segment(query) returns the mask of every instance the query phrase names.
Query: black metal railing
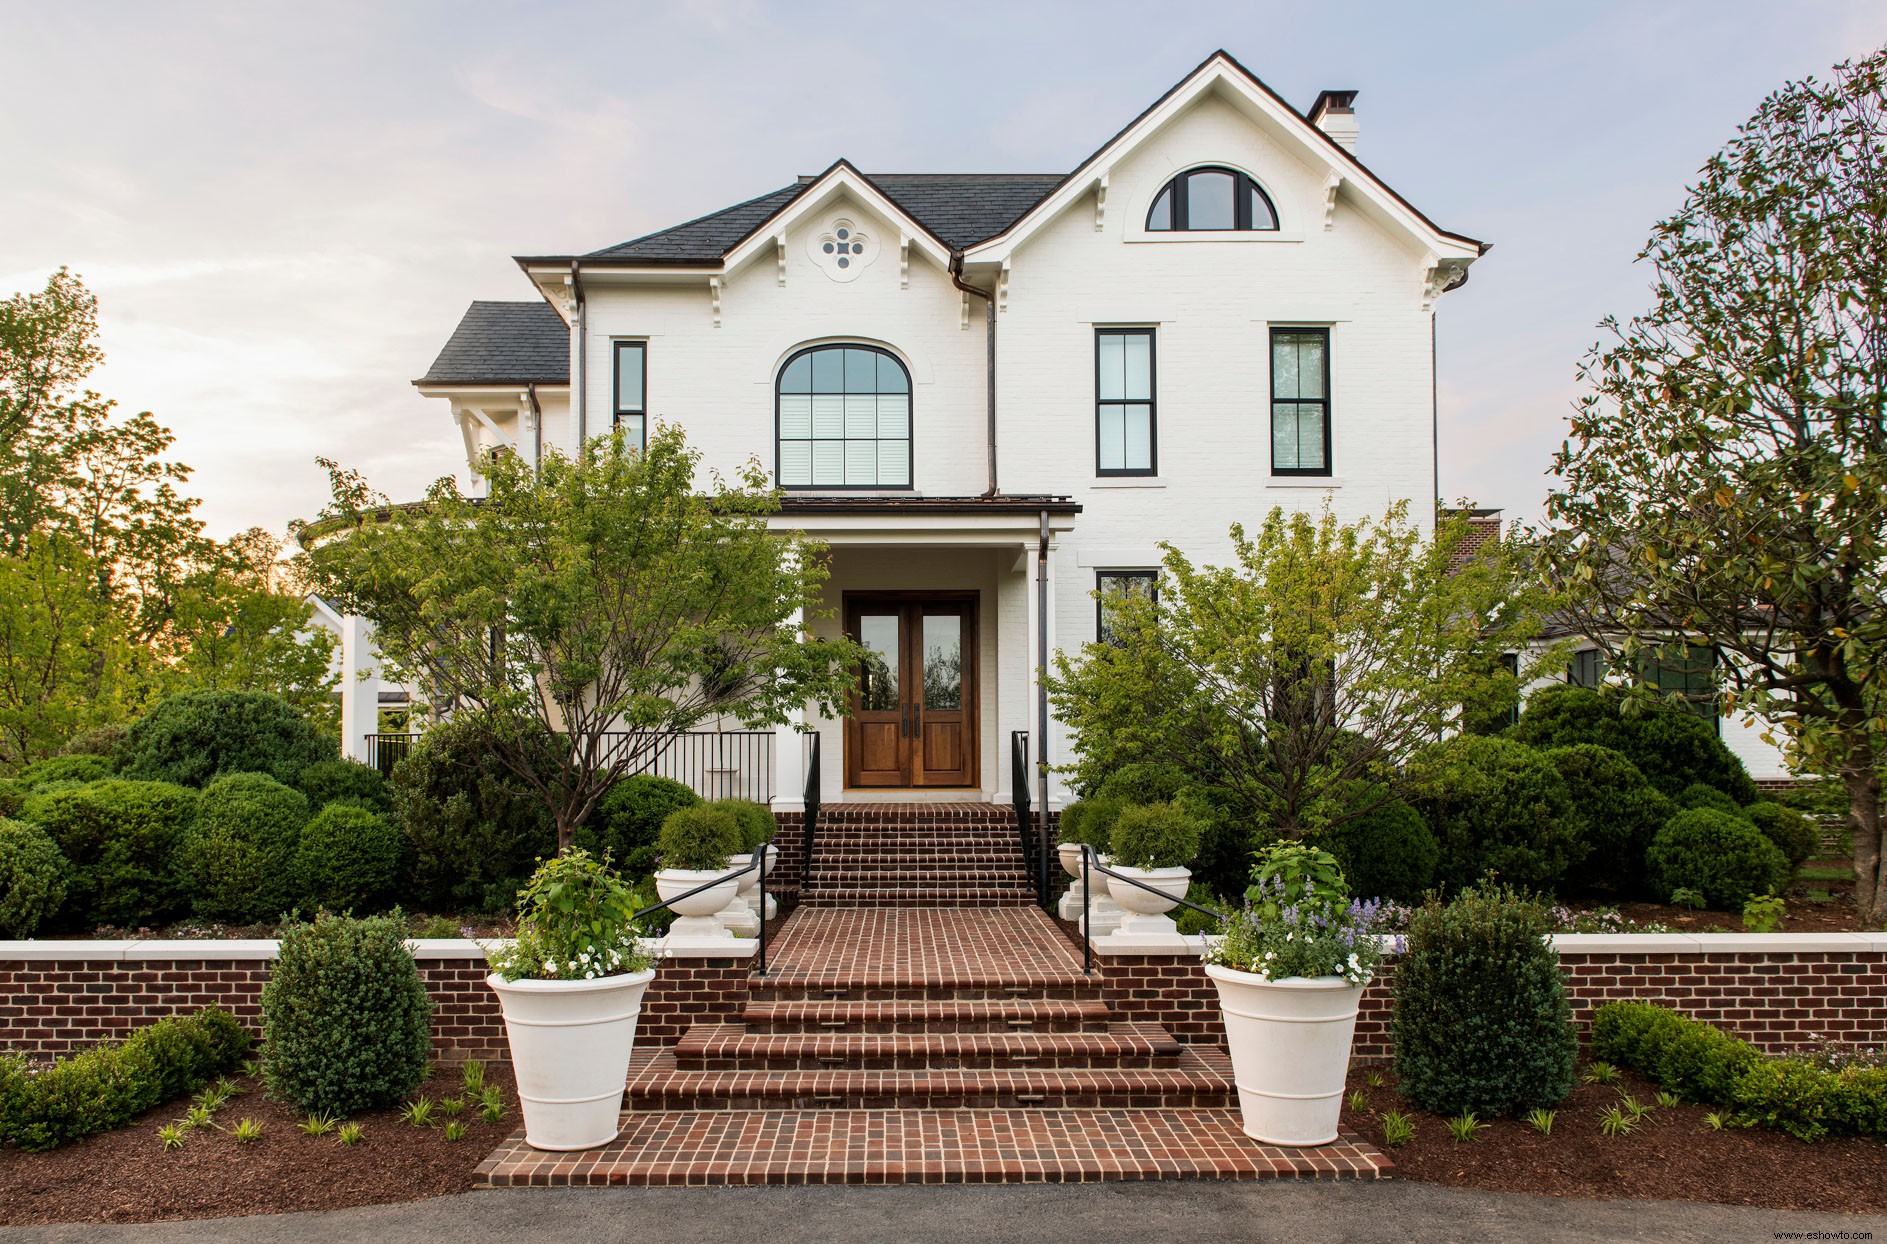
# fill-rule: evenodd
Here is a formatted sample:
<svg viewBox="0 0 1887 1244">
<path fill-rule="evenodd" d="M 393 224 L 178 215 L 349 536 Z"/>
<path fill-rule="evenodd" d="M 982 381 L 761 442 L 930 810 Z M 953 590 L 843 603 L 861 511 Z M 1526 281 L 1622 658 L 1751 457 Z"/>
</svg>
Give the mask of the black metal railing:
<svg viewBox="0 0 1887 1244">
<path fill-rule="evenodd" d="M 1017 831 L 1026 875 L 1036 893 L 1038 904 L 1047 909 L 1050 903 L 1047 871 L 1040 866 L 1046 861 L 1038 859 L 1038 853 L 1045 850 L 1045 843 L 1038 842 L 1034 827 L 1031 791 L 1031 767 L 1029 761 L 1029 731 L 1019 730 L 1011 732 L 1011 781 Z"/>
<path fill-rule="evenodd" d="M 648 742 L 650 736 L 628 731 L 606 732 L 600 761 L 605 767 L 626 761 L 632 766 L 629 772 L 669 778 L 688 786 L 704 799 L 743 798 L 765 805 L 772 800 L 772 731 L 697 731 L 668 736 L 651 747 Z M 368 763 L 390 778 L 394 765 L 410 754 L 421 735 L 417 733 L 378 733 L 365 736 Z M 643 754 L 638 755 L 638 740 L 642 740 Z"/>
<path fill-rule="evenodd" d="M 1178 898 L 1156 887 L 1127 876 L 1100 863 L 1097 852 L 1090 844 L 1081 844 L 1082 910 L 1080 924 L 1083 942 L 1084 974 L 1091 975 L 1093 958 L 1090 907 L 1092 900 L 1092 876 L 1096 871 L 1112 879 L 1118 879 L 1140 889 L 1172 901 L 1178 905 L 1207 916 L 1222 924 L 1226 918 L 1225 913 L 1193 902 L 1183 897 Z"/>
<path fill-rule="evenodd" d="M 383 777 L 390 778 L 395 765 L 410 754 L 420 736 L 418 733 L 373 733 L 365 736 L 367 763 L 378 770 Z"/>
<path fill-rule="evenodd" d="M 768 844 L 763 844 L 754 854 L 748 865 L 735 871 L 718 876 L 669 899 L 660 901 L 635 913 L 633 919 L 639 921 L 659 911 L 672 909 L 673 904 L 758 870 L 758 941 L 754 974 L 764 977 L 767 971 L 767 870 Z"/>
<path fill-rule="evenodd" d="M 802 902 L 808 887 L 821 801 L 820 776 L 820 735 L 815 733 L 810 736 L 807 771 L 803 793 L 803 843 L 801 859 L 800 882 Z"/>
</svg>

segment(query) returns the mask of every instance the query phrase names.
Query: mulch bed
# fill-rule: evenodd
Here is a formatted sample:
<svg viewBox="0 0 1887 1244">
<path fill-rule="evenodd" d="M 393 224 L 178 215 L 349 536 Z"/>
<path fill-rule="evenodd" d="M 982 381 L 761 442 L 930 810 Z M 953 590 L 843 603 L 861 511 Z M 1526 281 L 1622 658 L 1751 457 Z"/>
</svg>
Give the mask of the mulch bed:
<svg viewBox="0 0 1887 1244">
<path fill-rule="evenodd" d="M 1797 881 L 1785 896 L 1786 911 L 1782 931 L 1791 933 L 1864 931 L 1853 898 L 1853 881 L 1849 880 Z M 1678 932 L 1745 932 L 1739 912 L 1731 913 L 1695 910 L 1664 904 L 1630 902 L 1617 904 L 1618 913 L 1637 926 L 1658 922 Z M 1606 904 L 1572 903 L 1574 910 L 1592 910 Z M 1818 861 L 1819 866 L 1849 866 L 1847 861 Z M 1829 896 L 1819 901 L 1807 897 L 1813 889 Z"/>
<path fill-rule="evenodd" d="M 1627 1091 L 1646 1104 L 1656 1103 L 1656 1086 L 1627 1073 L 1618 1085 L 1580 1084 L 1559 1108 L 1550 1136 L 1541 1136 L 1522 1119 L 1492 1121 L 1473 1143 L 1456 1143 L 1440 1117 L 1416 1110 L 1395 1093 L 1392 1069 L 1358 1069 L 1352 1069 L 1348 1087 L 1366 1094 L 1365 1109 L 1344 1108 L 1344 1128 L 1374 1144 L 1384 1144 L 1383 1113 L 1399 1109 L 1416 1123 L 1415 1139 L 1400 1148 L 1386 1148 L 1399 1178 L 1473 1189 L 1563 1197 L 1697 1201 L 1766 1208 L 1831 1212 L 1887 1212 L 1887 1145 L 1852 1137 L 1805 1144 L 1783 1133 L 1752 1128 L 1710 1129 L 1704 1119 L 1710 1108 L 1694 1106 L 1655 1107 L 1631 1135 L 1607 1138 L 1598 1127 L 1599 1113 Z M 1386 1081 L 1382 1088 L 1367 1086 L 1372 1070 Z"/>
<path fill-rule="evenodd" d="M 244 1094 L 227 1102 L 217 1114 L 216 1125 L 231 1129 L 246 1116 L 263 1123 L 262 1137 L 244 1146 L 222 1131 L 203 1128 L 190 1133 L 182 1150 L 165 1150 L 155 1129 L 180 1117 L 191 1103 L 186 1099 L 154 1110 L 130 1126 L 37 1154 L 0 1147 L 0 1225 L 88 1222 L 126 1223 L 329 1209 L 421 1199 L 470 1190 L 475 1167 L 518 1126 L 520 1118 L 509 1068 L 496 1064 L 487 1066 L 487 1082 L 503 1089 L 506 1107 L 502 1121 L 487 1124 L 471 1105 L 458 1117 L 467 1130 L 463 1140 L 448 1142 L 443 1136 L 444 1118 L 435 1105 L 433 1127 L 419 1129 L 401 1121 L 397 1107 L 354 1115 L 364 1129 L 364 1139 L 350 1148 L 333 1136 L 311 1137 L 298 1130 L 302 1115 L 267 1097 L 259 1079 L 238 1078 Z M 418 1090 L 435 1101 L 461 1093 L 457 1067 L 442 1069 Z"/>
</svg>

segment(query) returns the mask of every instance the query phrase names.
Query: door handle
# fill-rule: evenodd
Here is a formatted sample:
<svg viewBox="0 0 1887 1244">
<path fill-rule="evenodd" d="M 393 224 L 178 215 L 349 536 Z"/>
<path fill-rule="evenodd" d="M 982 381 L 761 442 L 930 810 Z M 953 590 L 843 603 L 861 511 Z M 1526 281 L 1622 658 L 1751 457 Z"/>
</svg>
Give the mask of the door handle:
<svg viewBox="0 0 1887 1244">
<path fill-rule="evenodd" d="M 912 738 L 921 738 L 921 727 L 922 705 L 919 703 L 912 706 Z"/>
<path fill-rule="evenodd" d="M 901 707 L 900 737 L 911 737 L 910 712 L 910 705 L 907 703 Z"/>
</svg>

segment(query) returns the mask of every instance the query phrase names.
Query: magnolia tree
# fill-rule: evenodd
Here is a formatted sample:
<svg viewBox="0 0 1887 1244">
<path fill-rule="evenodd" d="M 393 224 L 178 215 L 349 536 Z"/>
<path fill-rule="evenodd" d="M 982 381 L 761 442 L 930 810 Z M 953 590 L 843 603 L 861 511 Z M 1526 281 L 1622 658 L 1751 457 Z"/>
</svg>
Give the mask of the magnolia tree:
<svg viewBox="0 0 1887 1244">
<path fill-rule="evenodd" d="M 1233 564 L 1200 568 L 1167 545 L 1157 594 L 1110 597 L 1107 641 L 1086 645 L 1077 656 L 1059 655 L 1051 694 L 1082 755 L 1084 782 L 1125 761 L 1164 762 L 1227 792 L 1252 815 L 1292 840 L 1365 814 L 1400 792 L 1403 764 L 1416 750 L 1486 714 L 1491 704 L 1513 702 L 1515 677 L 1502 660 L 1537 632 L 1544 601 L 1514 571 L 1514 550 L 1497 545 L 1470 553 L 1467 520 L 1451 516 L 1426 538 L 1398 502 L 1381 519 L 1342 524 L 1325 508 L 1320 516 L 1274 509 L 1255 533 L 1232 527 Z"/>
<path fill-rule="evenodd" d="M 1837 68 L 1831 82 L 1794 82 L 1768 98 L 1730 144 L 1710 160 L 1678 213 L 1658 224 L 1640 257 L 1654 272 L 1652 309 L 1626 322 L 1606 321 L 1613 340 L 1590 353 L 1581 371 L 1589 386 L 1555 466 L 1561 483 L 1548 502 L 1547 564 L 1560 583 L 1575 591 L 1579 628 L 1635 669 L 1642 654 L 1681 636 L 1714 646 L 1727 711 L 1749 711 L 1777 726 L 1805 767 L 1841 775 L 1848 792 L 1859 910 L 1875 928 L 1887 923 L 1879 778 L 1887 732 L 1887 613 L 1881 605 L 1887 574 L 1887 179 L 1887 51 Z"/>
<path fill-rule="evenodd" d="M 426 689 L 436 708 L 479 723 L 495 758 L 537 794 L 554 818 L 562 848 L 618 779 L 645 769 L 679 734 L 725 718 L 751 729 L 780 724 L 809 702 L 834 715 L 848 696 L 854 645 L 811 638 L 806 629 L 827 572 L 815 546 L 766 526 L 779 503 L 757 463 L 705 493 L 694 487 L 698 460 L 676 428 L 660 428 L 643 451 L 626 447 L 620 435 L 594 440 L 575 459 L 551 452 L 536 471 L 511 454 L 496 455 L 484 469 L 489 495 L 473 499 L 442 479 L 417 506 L 389 507 L 354 475 L 329 465 L 335 496 L 323 519 L 302 532 L 309 575 L 328 600 L 371 621 L 385 665 Z"/>
</svg>

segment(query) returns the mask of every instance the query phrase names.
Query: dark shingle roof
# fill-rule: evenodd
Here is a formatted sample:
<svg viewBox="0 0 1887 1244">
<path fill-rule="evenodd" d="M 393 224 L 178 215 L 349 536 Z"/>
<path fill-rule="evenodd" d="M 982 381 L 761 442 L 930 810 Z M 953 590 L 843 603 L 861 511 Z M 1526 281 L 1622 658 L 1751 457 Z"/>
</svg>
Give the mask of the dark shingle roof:
<svg viewBox="0 0 1887 1244">
<path fill-rule="evenodd" d="M 570 371 L 570 334 L 563 320 L 550 305 L 540 300 L 529 302 L 474 301 L 425 375 L 416 384 L 568 384 Z"/>
<path fill-rule="evenodd" d="M 890 198 L 950 247 L 961 249 L 1000 233 L 1063 181 L 1063 174 L 886 174 L 869 177 Z M 642 260 L 654 263 L 712 263 L 766 221 L 815 178 L 802 178 L 799 182 L 707 216 L 588 254 L 584 258 L 619 260 Z"/>
</svg>

